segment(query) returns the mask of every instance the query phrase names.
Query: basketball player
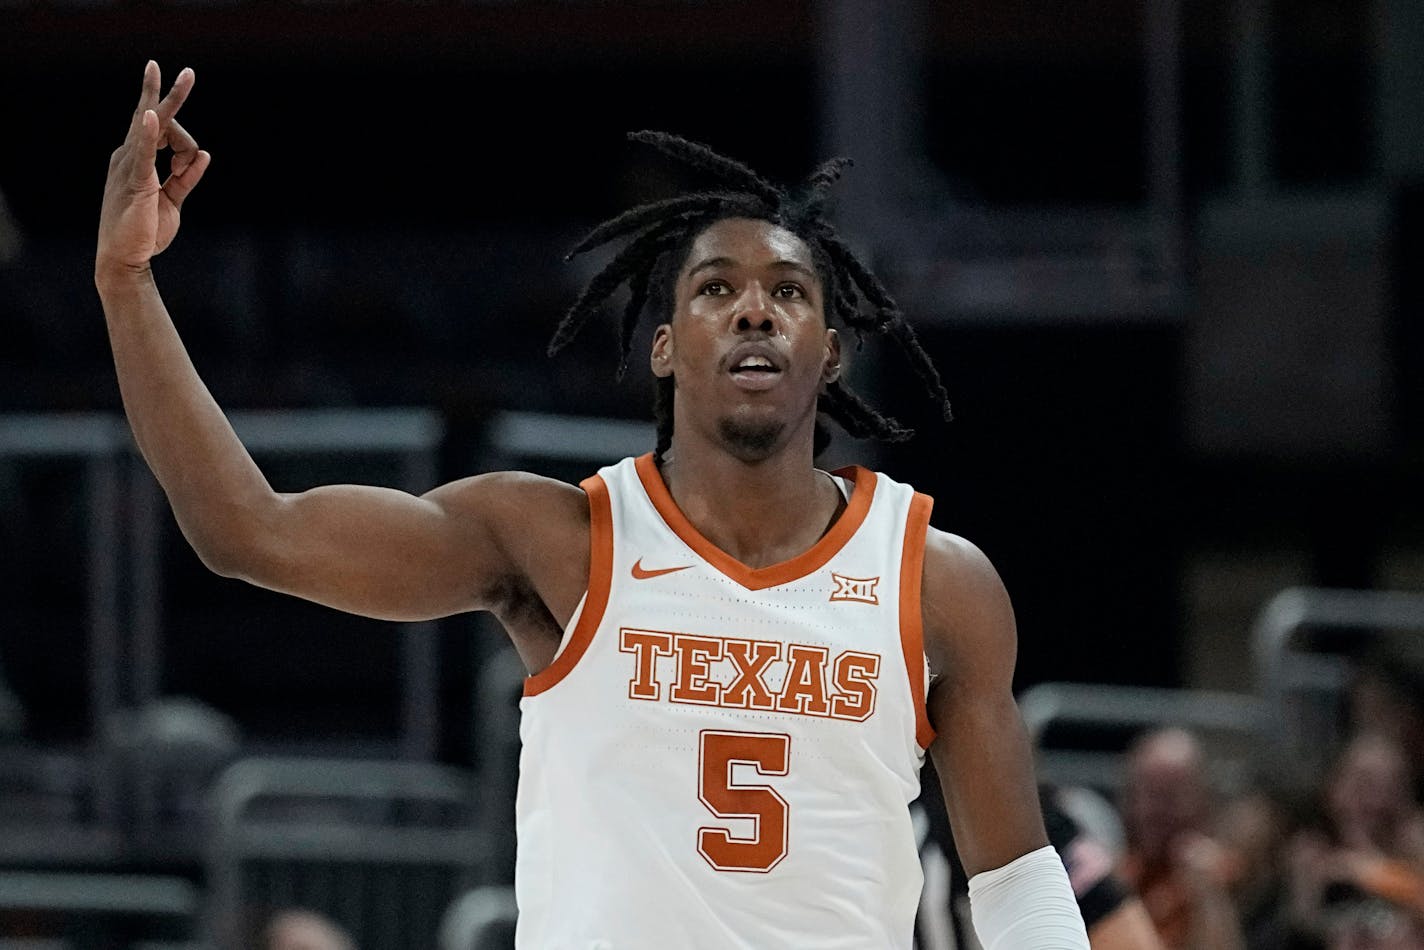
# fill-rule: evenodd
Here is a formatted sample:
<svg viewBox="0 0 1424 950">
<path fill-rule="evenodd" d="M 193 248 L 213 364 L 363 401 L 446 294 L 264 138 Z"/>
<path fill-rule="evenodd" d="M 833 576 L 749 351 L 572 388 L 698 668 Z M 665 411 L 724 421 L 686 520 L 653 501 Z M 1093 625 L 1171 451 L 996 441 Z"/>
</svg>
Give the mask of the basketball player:
<svg viewBox="0 0 1424 950">
<path fill-rule="evenodd" d="M 126 410 L 138 445 L 166 492 L 182 531 L 206 564 L 218 573 L 368 617 L 413 621 L 484 609 L 500 618 L 530 672 L 523 705 L 517 872 L 521 948 L 909 948 L 922 877 L 908 811 L 926 749 L 936 760 L 971 893 L 975 928 L 989 950 L 1088 947 L 1064 866 L 1046 840 L 1025 732 L 1010 690 L 1017 642 L 1010 602 L 991 563 L 968 541 L 929 528 L 930 499 L 863 467 L 828 474 L 813 465 L 819 407 L 855 435 L 906 436 L 839 382 L 841 344 L 829 316 L 857 331 L 888 332 L 941 400 L 944 388 L 891 298 L 821 216 L 826 191 L 845 163 L 828 162 L 792 194 L 703 147 L 664 135 L 641 138 L 718 181 L 719 189 L 634 209 L 594 231 L 576 250 L 631 238 L 565 316 L 552 347 L 566 343 L 586 317 L 625 283 L 633 294 L 623 324 L 624 351 L 640 313 L 657 319 L 649 363 L 659 383 L 657 450 L 607 467 L 577 486 L 513 471 L 462 479 L 418 497 L 377 487 L 327 486 L 291 495 L 272 491 L 198 377 L 160 297 L 149 264 L 176 235 L 180 208 L 211 162 L 174 117 L 195 82 L 185 69 L 161 98 L 159 67 L 150 61 L 126 138 L 109 163 L 95 268 Z M 159 148 L 172 149 L 170 176 L 161 182 L 154 161 Z"/>
</svg>

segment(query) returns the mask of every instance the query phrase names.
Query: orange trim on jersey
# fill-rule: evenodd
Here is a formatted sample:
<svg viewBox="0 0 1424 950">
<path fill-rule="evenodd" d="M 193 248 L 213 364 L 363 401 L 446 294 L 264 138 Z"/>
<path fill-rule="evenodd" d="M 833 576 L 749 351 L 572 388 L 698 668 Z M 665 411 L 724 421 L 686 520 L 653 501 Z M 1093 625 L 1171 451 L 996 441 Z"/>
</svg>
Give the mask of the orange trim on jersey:
<svg viewBox="0 0 1424 950">
<path fill-rule="evenodd" d="M 821 568 L 842 548 L 860 526 L 869 511 L 877 480 L 875 474 L 859 465 L 838 470 L 837 474 L 854 479 L 854 487 L 846 508 L 831 529 L 806 551 L 788 560 L 763 568 L 751 568 L 726 553 L 704 537 L 679 509 L 663 480 L 650 452 L 636 459 L 636 470 L 648 497 L 668 527 L 701 557 L 723 574 L 750 590 L 760 590 L 794 581 Z"/>
<path fill-rule="evenodd" d="M 928 748 L 936 734 L 928 718 L 925 691 L 925 656 L 923 648 L 923 620 L 921 596 L 925 544 L 933 501 L 927 494 L 915 493 L 910 505 L 904 537 L 900 581 L 900 620 L 901 642 L 916 719 L 916 739 L 921 748 Z"/>
<path fill-rule="evenodd" d="M 588 496 L 590 508 L 590 563 L 587 593 L 577 622 L 564 648 L 549 666 L 524 681 L 523 695 L 527 697 L 540 694 L 558 683 L 570 672 L 588 648 L 607 606 L 612 578 L 613 546 L 613 530 L 610 500 L 607 485 L 599 475 L 592 475 L 579 484 Z"/>
</svg>

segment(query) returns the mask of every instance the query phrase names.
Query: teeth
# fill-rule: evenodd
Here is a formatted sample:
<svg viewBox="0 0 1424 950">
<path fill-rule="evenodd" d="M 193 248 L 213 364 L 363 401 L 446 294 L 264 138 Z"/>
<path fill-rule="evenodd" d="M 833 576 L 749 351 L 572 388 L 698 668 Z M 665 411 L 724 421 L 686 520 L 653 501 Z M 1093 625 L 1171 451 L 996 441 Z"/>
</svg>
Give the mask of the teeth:
<svg viewBox="0 0 1424 950">
<path fill-rule="evenodd" d="M 758 356 L 752 356 L 743 359 L 737 366 L 738 369 L 759 368 L 769 369 L 774 368 L 770 360 L 764 357 Z"/>
</svg>

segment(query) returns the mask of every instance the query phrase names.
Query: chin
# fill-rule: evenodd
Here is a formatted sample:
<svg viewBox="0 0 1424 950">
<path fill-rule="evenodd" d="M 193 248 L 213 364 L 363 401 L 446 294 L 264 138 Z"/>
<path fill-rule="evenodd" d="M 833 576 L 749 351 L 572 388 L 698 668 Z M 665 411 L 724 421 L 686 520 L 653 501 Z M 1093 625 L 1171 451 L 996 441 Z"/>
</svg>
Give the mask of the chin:
<svg viewBox="0 0 1424 950">
<path fill-rule="evenodd" d="M 722 444 L 734 457 L 744 462 L 756 462 L 769 458 L 782 444 L 787 425 L 781 420 L 757 420 L 735 417 L 727 417 L 719 420 L 718 431 Z"/>
</svg>

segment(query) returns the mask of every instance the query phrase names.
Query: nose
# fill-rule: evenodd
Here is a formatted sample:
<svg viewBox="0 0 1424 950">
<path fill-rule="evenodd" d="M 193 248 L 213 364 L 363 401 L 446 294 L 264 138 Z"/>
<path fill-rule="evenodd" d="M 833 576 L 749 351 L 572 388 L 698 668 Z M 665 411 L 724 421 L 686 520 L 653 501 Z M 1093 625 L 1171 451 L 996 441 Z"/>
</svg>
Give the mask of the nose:
<svg viewBox="0 0 1424 950">
<path fill-rule="evenodd" d="M 758 282 L 752 280 L 738 297 L 732 310 L 734 331 L 738 333 L 757 331 L 770 334 L 775 331 L 775 315 L 771 299 Z"/>
</svg>

